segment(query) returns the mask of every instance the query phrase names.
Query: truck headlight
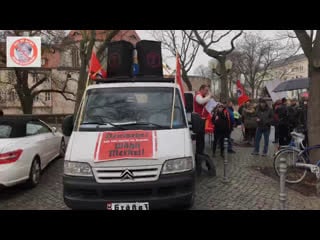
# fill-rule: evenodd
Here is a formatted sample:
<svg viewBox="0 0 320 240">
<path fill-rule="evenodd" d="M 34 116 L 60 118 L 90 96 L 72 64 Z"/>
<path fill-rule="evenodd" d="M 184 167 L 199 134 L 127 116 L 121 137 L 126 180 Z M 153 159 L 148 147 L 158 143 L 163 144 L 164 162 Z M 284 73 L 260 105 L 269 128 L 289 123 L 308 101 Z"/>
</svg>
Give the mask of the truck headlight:
<svg viewBox="0 0 320 240">
<path fill-rule="evenodd" d="M 189 171 L 193 169 L 193 162 L 192 157 L 186 157 L 188 158 L 171 159 L 166 161 L 162 169 L 162 174 L 167 174 L 176 173 L 180 172 Z"/>
<path fill-rule="evenodd" d="M 64 161 L 64 173 L 65 175 L 76 176 L 93 176 L 92 173 L 92 171 L 90 165 L 87 163 L 78 162 L 68 161 Z"/>
</svg>

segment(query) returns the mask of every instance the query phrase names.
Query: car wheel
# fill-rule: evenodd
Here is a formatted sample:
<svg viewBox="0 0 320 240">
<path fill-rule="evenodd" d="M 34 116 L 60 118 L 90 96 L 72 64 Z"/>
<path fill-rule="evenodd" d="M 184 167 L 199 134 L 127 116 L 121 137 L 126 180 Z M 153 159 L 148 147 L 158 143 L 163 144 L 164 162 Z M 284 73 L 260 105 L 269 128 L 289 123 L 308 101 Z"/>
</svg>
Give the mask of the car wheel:
<svg viewBox="0 0 320 240">
<path fill-rule="evenodd" d="M 59 155 L 60 157 L 64 157 L 65 156 L 66 148 L 65 140 L 63 138 L 61 141 Z"/>
<path fill-rule="evenodd" d="M 29 178 L 27 182 L 27 186 L 31 188 L 37 186 L 40 181 L 40 175 L 41 171 L 40 164 L 40 160 L 36 158 L 35 158 L 32 163 L 29 175 Z"/>
</svg>

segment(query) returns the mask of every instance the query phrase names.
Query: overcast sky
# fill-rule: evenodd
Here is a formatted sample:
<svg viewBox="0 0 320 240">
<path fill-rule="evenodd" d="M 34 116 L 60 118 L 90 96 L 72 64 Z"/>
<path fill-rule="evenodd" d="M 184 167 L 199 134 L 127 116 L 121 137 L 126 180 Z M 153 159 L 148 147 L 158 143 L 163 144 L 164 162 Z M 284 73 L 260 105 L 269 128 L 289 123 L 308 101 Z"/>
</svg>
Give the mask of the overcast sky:
<svg viewBox="0 0 320 240">
<path fill-rule="evenodd" d="M 195 74 L 194 72 L 197 68 L 198 66 L 203 65 L 207 66 L 210 59 L 212 59 L 204 53 L 201 47 L 200 46 L 197 56 L 190 72 L 188 73 L 191 75 Z M 167 63 L 172 69 L 175 69 L 175 58 L 170 55 L 167 51 L 162 51 L 163 62 Z M 282 31 L 276 30 L 250 30 L 245 32 L 258 32 L 265 36 L 269 38 L 275 37 L 275 35 Z M 154 40 L 149 30 L 136 30 L 142 41 L 143 40 Z M 224 42 L 224 46 L 227 42 L 226 49 L 230 48 L 230 41 L 226 41 Z"/>
</svg>

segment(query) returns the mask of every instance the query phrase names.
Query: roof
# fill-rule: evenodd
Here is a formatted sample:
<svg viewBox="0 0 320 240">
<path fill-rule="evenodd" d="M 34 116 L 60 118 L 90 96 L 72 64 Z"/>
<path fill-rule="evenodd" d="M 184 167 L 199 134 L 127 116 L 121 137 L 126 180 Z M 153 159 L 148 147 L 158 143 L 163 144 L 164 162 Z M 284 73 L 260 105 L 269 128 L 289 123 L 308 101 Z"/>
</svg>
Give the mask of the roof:
<svg viewBox="0 0 320 240">
<path fill-rule="evenodd" d="M 284 66 L 290 63 L 294 63 L 293 62 L 301 60 L 306 59 L 306 56 L 303 54 L 298 54 L 300 55 L 295 55 L 287 58 L 276 61 L 271 64 L 270 68 L 274 68 Z"/>
<path fill-rule="evenodd" d="M 274 102 L 279 99 L 281 99 L 288 96 L 286 92 L 281 92 L 277 93 L 272 91 L 284 80 L 277 79 L 273 79 L 275 80 L 266 81 L 265 84 L 265 86 L 269 94 Z"/>
<path fill-rule="evenodd" d="M 124 40 L 131 42 L 133 44 L 137 44 L 135 43 L 141 40 L 139 36 L 135 30 L 120 30 L 118 34 L 111 40 L 115 41 Z M 80 41 L 82 39 L 82 35 L 80 30 L 72 30 L 68 33 L 68 37 L 72 38 L 76 41 Z M 103 41 L 106 37 L 107 33 L 111 30 L 96 30 L 96 39 L 99 41 Z"/>
<path fill-rule="evenodd" d="M 87 88 L 89 89 L 108 88 L 127 87 L 171 87 L 171 88 L 175 86 L 176 85 L 172 82 L 167 82 L 163 81 L 165 82 L 120 82 L 104 83 L 91 85 Z"/>
<path fill-rule="evenodd" d="M 0 117 L 0 124 L 4 124 L 8 125 L 12 127 L 12 132 L 11 130 L 10 138 L 26 137 L 26 124 L 31 121 L 39 121 L 39 119 L 32 116 L 25 116 L 21 117 L 13 116 L 2 116 L 4 117 Z"/>
</svg>

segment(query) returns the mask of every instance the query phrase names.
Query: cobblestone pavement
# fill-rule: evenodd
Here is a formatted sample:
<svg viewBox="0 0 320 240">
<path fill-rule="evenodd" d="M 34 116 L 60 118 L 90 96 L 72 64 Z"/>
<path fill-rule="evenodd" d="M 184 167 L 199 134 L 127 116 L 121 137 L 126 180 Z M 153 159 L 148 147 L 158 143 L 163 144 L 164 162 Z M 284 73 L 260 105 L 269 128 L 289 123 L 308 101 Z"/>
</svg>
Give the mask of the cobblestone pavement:
<svg viewBox="0 0 320 240">
<path fill-rule="evenodd" d="M 223 176 L 223 160 L 218 154 L 214 160 L 217 170 L 217 177 L 211 178 L 205 174 L 201 175 L 197 183 L 196 197 L 196 201 L 193 209 L 210 210 L 273 210 L 279 209 L 279 181 L 273 179 L 261 173 L 257 169 L 263 167 L 272 166 L 273 162 L 271 157 L 274 152 L 274 147 L 272 143 L 269 144 L 269 157 L 255 156 L 251 155 L 253 148 L 243 147 L 233 147 L 237 154 L 229 154 L 230 164 L 230 183 L 226 184 L 222 182 Z M 303 210 L 320 209 L 320 197 L 307 197 L 293 190 L 287 188 L 287 209 L 294 210 Z M 235 140 L 239 140 L 240 136 L 240 130 L 236 128 L 232 135 Z M 270 136 L 270 143 L 273 139 L 273 130 Z M 206 151 L 211 154 L 211 150 L 208 145 Z M 260 143 L 263 144 L 263 139 Z"/>
<path fill-rule="evenodd" d="M 250 155 L 252 148 L 238 147 L 233 147 L 237 154 L 229 154 L 230 164 L 230 183 L 226 184 L 222 182 L 223 174 L 223 159 L 217 154 L 218 157 L 214 159 L 217 170 L 217 176 L 212 178 L 207 175 L 205 171 L 197 180 L 195 206 L 191 209 L 198 210 L 238 210 L 279 209 L 279 182 L 265 175 L 254 169 L 261 167 L 272 166 L 272 160 L 271 156 L 273 152 L 272 143 L 270 145 L 269 157 L 253 156 Z M 18 186 L 6 189 L 0 190 L 0 210 L 10 209 L 21 210 L 61 210 L 68 209 L 63 202 L 62 193 L 62 181 L 63 159 L 57 159 L 49 165 L 43 173 L 40 184 L 35 188 L 30 190 L 26 189 L 22 186 Z M 320 209 L 320 198 L 316 197 L 308 197 L 288 188 L 288 209 Z M 240 130 L 237 128 L 233 134 L 233 139 L 238 140 L 240 135 Z M 207 146 L 207 152 L 211 154 L 210 146 Z"/>
</svg>

